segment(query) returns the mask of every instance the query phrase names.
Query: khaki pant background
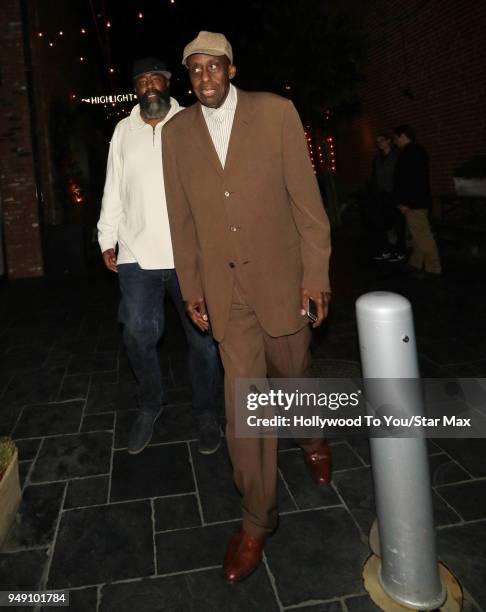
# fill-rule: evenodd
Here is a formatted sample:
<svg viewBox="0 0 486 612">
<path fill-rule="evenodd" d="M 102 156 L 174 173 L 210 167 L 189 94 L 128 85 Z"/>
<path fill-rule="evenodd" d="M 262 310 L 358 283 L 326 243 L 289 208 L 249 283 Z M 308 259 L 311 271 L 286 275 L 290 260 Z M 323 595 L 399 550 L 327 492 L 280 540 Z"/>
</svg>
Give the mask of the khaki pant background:
<svg viewBox="0 0 486 612">
<path fill-rule="evenodd" d="M 409 261 L 410 265 L 420 270 L 423 268 L 426 272 L 441 274 L 441 263 L 436 242 L 431 230 L 428 215 L 428 210 L 424 209 L 407 209 L 405 215 L 407 225 L 412 238 L 412 252 Z"/>
</svg>

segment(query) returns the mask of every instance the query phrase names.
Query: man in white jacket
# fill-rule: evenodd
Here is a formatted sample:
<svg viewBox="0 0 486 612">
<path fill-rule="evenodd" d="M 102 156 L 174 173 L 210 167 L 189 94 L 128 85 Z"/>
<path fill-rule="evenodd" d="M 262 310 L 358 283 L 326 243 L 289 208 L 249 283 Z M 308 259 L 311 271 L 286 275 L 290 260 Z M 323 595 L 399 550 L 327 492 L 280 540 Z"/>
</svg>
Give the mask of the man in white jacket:
<svg viewBox="0 0 486 612">
<path fill-rule="evenodd" d="M 118 317 L 123 326 L 123 337 L 130 362 L 137 379 L 139 389 L 139 412 L 130 432 L 127 451 L 132 454 L 140 453 L 150 442 L 155 422 L 167 401 L 156 346 L 163 333 L 165 320 L 164 301 L 166 292 L 170 295 L 179 314 L 189 346 L 188 374 L 191 382 L 195 415 L 199 428 L 199 451 L 204 454 L 215 453 L 222 439 L 216 413 L 216 399 L 220 370 L 216 347 L 211 334 L 203 333 L 192 324 L 186 314 L 175 270 L 165 194 L 162 166 L 161 127 L 182 108 L 169 92 L 170 75 L 163 61 L 150 57 L 135 62 L 133 72 L 134 87 L 139 103 L 132 110 L 130 116 L 123 119 L 117 124 L 110 145 L 105 186 L 98 228 L 99 242 L 106 267 L 113 272 L 117 272 L 122 296 Z"/>
</svg>

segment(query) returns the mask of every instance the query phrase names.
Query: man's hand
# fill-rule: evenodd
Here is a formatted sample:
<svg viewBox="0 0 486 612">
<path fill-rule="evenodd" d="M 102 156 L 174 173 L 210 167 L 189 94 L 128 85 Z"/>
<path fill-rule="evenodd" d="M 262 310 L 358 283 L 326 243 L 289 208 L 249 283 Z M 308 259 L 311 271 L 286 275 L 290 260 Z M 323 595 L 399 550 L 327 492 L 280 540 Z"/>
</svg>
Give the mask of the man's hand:
<svg viewBox="0 0 486 612">
<path fill-rule="evenodd" d="M 117 260 L 115 253 L 115 251 L 112 247 L 111 249 L 108 249 L 102 253 L 103 260 L 105 265 L 107 269 L 113 272 L 117 273 L 117 268 L 116 264 Z"/>
<path fill-rule="evenodd" d="M 327 292 L 311 293 L 308 289 L 302 288 L 301 291 L 301 307 L 300 315 L 306 316 L 308 301 L 310 298 L 316 303 L 317 309 L 317 320 L 312 323 L 312 327 L 316 328 L 320 326 L 328 315 L 328 309 L 331 298 L 331 293 Z"/>
<path fill-rule="evenodd" d="M 201 296 L 192 300 L 185 302 L 186 311 L 188 315 L 191 320 L 200 330 L 204 332 L 209 329 L 209 323 L 204 300 Z"/>
</svg>

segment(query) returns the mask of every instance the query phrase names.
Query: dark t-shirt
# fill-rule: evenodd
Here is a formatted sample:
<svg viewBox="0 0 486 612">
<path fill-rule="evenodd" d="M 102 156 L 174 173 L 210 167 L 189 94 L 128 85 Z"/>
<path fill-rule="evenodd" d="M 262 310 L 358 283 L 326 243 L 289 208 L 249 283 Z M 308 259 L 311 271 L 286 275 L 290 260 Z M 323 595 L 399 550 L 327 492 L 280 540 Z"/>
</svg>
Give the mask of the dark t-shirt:
<svg viewBox="0 0 486 612">
<path fill-rule="evenodd" d="M 398 155 L 397 149 L 393 149 L 386 155 L 379 153 L 376 154 L 373 160 L 372 185 L 374 191 L 378 193 L 392 193 L 393 189 L 393 180 L 395 167 Z"/>
<path fill-rule="evenodd" d="M 405 206 L 415 209 L 426 209 L 431 207 L 431 197 L 429 171 L 429 162 L 427 152 L 419 145 L 412 142 L 407 145 L 400 153 L 395 168 L 393 193 L 396 204 Z"/>
</svg>

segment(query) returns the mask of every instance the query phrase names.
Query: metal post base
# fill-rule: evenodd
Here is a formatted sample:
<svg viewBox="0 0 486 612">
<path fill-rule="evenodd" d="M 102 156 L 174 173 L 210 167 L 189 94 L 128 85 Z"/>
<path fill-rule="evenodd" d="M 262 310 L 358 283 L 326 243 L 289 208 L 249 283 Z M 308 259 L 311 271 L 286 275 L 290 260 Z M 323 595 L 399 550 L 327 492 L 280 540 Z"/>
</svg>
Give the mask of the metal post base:
<svg viewBox="0 0 486 612">
<path fill-rule="evenodd" d="M 379 577 L 381 565 L 381 561 L 379 557 L 373 554 L 368 558 L 363 567 L 363 574 L 364 585 L 366 590 L 373 601 L 380 609 L 386 612 L 405 612 L 418 609 L 408 607 L 394 601 L 384 590 Z M 461 612 L 463 599 L 462 590 L 457 580 L 447 567 L 439 562 L 439 571 L 441 583 L 445 588 L 447 593 L 445 601 L 439 609 L 442 612 Z"/>
<path fill-rule="evenodd" d="M 369 534 L 369 546 L 373 554 L 381 558 L 380 546 L 380 542 L 377 519 L 375 519 L 371 527 Z"/>
</svg>

